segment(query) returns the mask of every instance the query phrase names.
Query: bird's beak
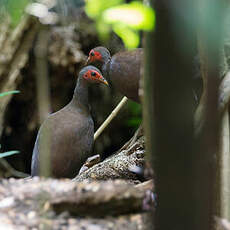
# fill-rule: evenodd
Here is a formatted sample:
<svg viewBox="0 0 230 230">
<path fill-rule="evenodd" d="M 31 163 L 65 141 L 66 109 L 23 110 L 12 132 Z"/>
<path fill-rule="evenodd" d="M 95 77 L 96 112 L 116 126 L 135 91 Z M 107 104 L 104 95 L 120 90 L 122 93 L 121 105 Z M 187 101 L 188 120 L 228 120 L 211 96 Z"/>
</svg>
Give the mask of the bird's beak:
<svg viewBox="0 0 230 230">
<path fill-rule="evenodd" d="M 100 77 L 99 80 L 100 82 L 108 86 L 109 86 L 109 85 L 106 79 L 102 77 Z"/>
</svg>

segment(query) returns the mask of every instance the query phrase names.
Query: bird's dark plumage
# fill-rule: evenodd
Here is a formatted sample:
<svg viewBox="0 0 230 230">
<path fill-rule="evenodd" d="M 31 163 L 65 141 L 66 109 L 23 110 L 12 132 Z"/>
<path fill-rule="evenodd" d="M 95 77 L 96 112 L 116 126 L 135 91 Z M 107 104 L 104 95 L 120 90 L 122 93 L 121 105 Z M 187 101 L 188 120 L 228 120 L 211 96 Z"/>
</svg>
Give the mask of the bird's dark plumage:
<svg viewBox="0 0 230 230">
<path fill-rule="evenodd" d="M 33 152 L 31 168 L 31 176 L 39 175 L 39 158 L 41 154 L 46 152 L 47 148 L 50 149 L 51 159 L 51 172 L 53 177 L 60 178 L 68 177 L 69 178 L 73 178 L 78 172 L 80 168 L 85 161 L 91 154 L 93 144 L 94 124 L 90 113 L 88 101 L 88 86 L 92 83 L 101 83 L 108 84 L 98 69 L 93 66 L 87 66 L 80 71 L 73 97 L 69 104 L 57 112 L 50 115 L 42 124 L 38 133 Z"/>
<path fill-rule="evenodd" d="M 109 80 L 116 89 L 122 94 L 126 96 L 136 102 L 140 102 L 138 91 L 139 91 L 139 85 L 141 74 L 140 72 L 143 59 L 143 48 L 136 49 L 132 51 L 123 51 L 117 53 L 111 57 L 109 51 L 104 47 L 96 47 L 90 51 L 87 63 L 95 66 L 101 70 L 105 78 Z"/>
</svg>

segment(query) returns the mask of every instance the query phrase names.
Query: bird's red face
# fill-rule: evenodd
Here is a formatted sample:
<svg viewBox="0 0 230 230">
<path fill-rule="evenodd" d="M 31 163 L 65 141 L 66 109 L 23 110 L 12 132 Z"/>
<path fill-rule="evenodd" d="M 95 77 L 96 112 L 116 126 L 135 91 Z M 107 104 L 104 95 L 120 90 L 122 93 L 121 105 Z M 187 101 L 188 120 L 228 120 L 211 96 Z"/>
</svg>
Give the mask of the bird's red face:
<svg viewBox="0 0 230 230">
<path fill-rule="evenodd" d="M 88 70 L 83 76 L 85 79 L 93 83 L 102 83 L 106 85 L 108 85 L 108 83 L 104 77 L 98 72 L 94 70 Z"/>
<path fill-rule="evenodd" d="M 87 62 L 87 65 L 91 63 L 96 63 L 94 62 L 101 61 L 102 63 L 102 56 L 100 52 L 96 51 L 93 49 L 90 51 L 86 64 Z"/>
</svg>

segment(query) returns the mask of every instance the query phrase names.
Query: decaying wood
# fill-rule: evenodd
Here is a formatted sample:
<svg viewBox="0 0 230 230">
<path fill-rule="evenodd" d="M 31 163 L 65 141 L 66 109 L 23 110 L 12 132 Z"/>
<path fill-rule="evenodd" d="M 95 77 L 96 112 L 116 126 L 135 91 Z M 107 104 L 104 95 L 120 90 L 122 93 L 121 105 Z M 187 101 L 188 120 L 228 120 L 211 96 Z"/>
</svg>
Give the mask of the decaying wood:
<svg viewBox="0 0 230 230">
<path fill-rule="evenodd" d="M 82 226 L 87 226 L 87 230 L 93 224 L 101 229 L 107 229 L 109 225 L 114 229 L 143 229 L 143 215 L 120 216 L 116 218 L 108 217 L 122 213 L 131 214 L 135 212 L 143 213 L 143 202 L 147 195 L 147 191 L 152 188 L 152 182 L 150 181 L 138 186 L 131 185 L 124 181 L 117 180 L 113 181 L 95 182 L 90 183 L 86 182 L 77 183 L 70 180 L 58 180 L 33 178 L 29 180 L 2 180 L 0 184 L 0 222 L 2 226 L 13 227 L 12 229 L 19 229 L 23 226 L 25 230 L 33 227 L 37 227 L 44 224 L 46 226 L 53 226 L 53 229 L 67 229 L 63 227 L 78 226 L 73 229 L 81 229 Z M 94 216 L 99 214 L 107 217 L 103 219 L 95 219 Z M 80 218 L 87 214 L 87 219 Z M 63 210 L 62 214 L 58 213 Z M 149 206 L 153 207 L 153 203 Z M 123 227 L 120 226 L 123 222 Z"/>
<path fill-rule="evenodd" d="M 136 213 L 141 211 L 144 209 L 143 204 L 146 195 L 146 185 L 135 187 L 136 186 L 131 186 L 126 183 L 121 183 L 121 181 L 115 181 L 99 182 L 101 183 L 95 181 L 88 184 L 83 183 L 83 187 L 81 184 L 74 188 L 69 191 L 65 191 L 61 196 L 58 196 L 51 200 L 51 205 L 56 212 L 60 213 L 67 210 L 73 215 L 101 217 L 110 215 L 114 216 L 132 213 Z M 148 185 L 147 187 L 152 187 Z"/>
<path fill-rule="evenodd" d="M 145 148 L 144 145 L 144 136 L 139 136 L 136 141 L 131 145 L 133 146 L 127 145 L 126 149 L 122 149 L 115 154 L 105 160 L 104 161 L 97 164 L 87 170 L 76 176 L 74 180 L 80 182 L 78 181 L 82 181 L 86 179 L 97 180 L 118 179 L 122 179 L 137 180 L 138 176 L 134 173 L 132 172 L 131 168 L 134 166 L 143 167 L 144 163 Z"/>
</svg>

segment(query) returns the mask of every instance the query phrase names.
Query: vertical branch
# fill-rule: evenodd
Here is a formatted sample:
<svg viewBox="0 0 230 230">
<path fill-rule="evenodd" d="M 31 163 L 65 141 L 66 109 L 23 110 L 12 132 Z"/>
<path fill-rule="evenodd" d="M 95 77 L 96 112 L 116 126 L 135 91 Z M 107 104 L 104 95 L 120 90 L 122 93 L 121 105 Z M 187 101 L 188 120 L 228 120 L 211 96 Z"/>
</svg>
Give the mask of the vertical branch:
<svg viewBox="0 0 230 230">
<path fill-rule="evenodd" d="M 201 106 L 203 107 L 199 122 L 202 123 L 197 138 L 199 156 L 197 156 L 196 174 L 199 178 L 197 192 L 201 199 L 196 203 L 201 213 L 200 217 L 197 217 L 197 223 L 204 219 L 201 227 L 198 223 L 196 228 L 207 229 L 215 229 L 214 216 L 220 216 L 223 209 L 223 198 L 221 192 L 221 173 L 222 175 L 221 162 L 222 154 L 225 149 L 230 148 L 226 145 L 223 149 L 221 154 L 220 141 L 220 133 L 223 122 L 218 111 L 218 104 L 220 80 L 222 75 L 221 64 L 222 63 L 220 51 L 222 47 L 223 26 L 224 8 L 223 1 L 213 0 L 214 1 L 203 0 L 198 2 L 199 15 L 198 38 L 198 47 L 201 63 L 201 72 L 203 80 L 205 84 L 202 103 Z M 223 130 L 222 131 L 222 135 L 224 135 Z M 216 28 L 214 32 L 213 28 Z"/>
<path fill-rule="evenodd" d="M 221 161 L 220 165 L 221 169 L 221 214 L 220 216 L 229 220 L 230 218 L 230 182 L 229 178 L 230 172 L 230 154 L 229 137 L 230 139 L 229 132 L 229 115 L 228 110 L 225 110 L 222 120 L 221 126 L 220 141 L 220 147 Z"/>
<path fill-rule="evenodd" d="M 226 108 L 223 112 L 222 122 L 221 126 L 220 135 L 220 144 L 221 164 L 220 163 L 221 170 L 221 217 L 230 220 L 230 179 L 229 181 L 230 175 L 230 149 L 229 116 L 229 110 Z M 228 4 L 226 8 L 226 12 L 224 16 L 225 17 L 224 28 L 224 46 L 223 53 L 225 54 L 223 58 L 222 58 L 225 65 L 228 72 L 230 68 L 229 62 L 230 56 L 229 47 L 230 49 L 230 29 L 229 31 L 230 19 L 229 15 L 230 9 L 230 5 L 228 1 L 227 5 Z M 230 73 L 227 73 L 221 83 L 221 87 L 226 81 L 228 86 L 228 87 L 224 86 L 220 88 L 219 92 L 220 96 L 230 87 L 228 82 L 229 74 Z M 217 107 L 220 107 L 219 103 Z M 227 105 L 229 104 L 228 102 Z"/>
<path fill-rule="evenodd" d="M 37 99 L 38 109 L 39 123 L 41 124 L 49 114 L 51 109 L 50 94 L 49 82 L 48 75 L 48 62 L 47 56 L 49 35 L 49 31 L 47 26 L 41 25 L 41 27 L 38 36 L 37 43 L 35 48 L 36 66 L 36 77 Z M 43 176 L 50 176 L 50 135 L 51 130 L 47 129 L 45 133 L 45 138 L 44 136 L 45 144 L 44 151 L 41 152 L 40 161 L 40 175 Z"/>
<path fill-rule="evenodd" d="M 141 68 L 141 75 L 142 77 L 140 81 L 140 87 L 139 94 L 141 99 L 142 105 L 142 109 L 143 123 L 144 133 L 146 140 L 146 154 L 147 152 L 146 160 L 150 162 L 154 170 L 153 160 L 154 158 L 154 147 L 155 143 L 154 134 L 154 130 L 155 120 L 153 119 L 154 113 L 154 79 L 152 71 L 153 71 L 152 64 L 153 60 L 154 46 L 154 32 L 149 32 L 145 34 L 144 47 L 144 64 Z M 154 209 L 148 217 L 145 228 L 148 229 L 154 229 Z"/>
</svg>

